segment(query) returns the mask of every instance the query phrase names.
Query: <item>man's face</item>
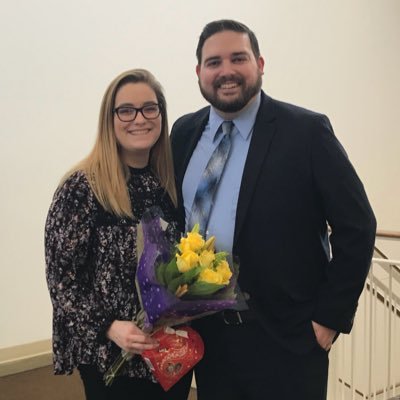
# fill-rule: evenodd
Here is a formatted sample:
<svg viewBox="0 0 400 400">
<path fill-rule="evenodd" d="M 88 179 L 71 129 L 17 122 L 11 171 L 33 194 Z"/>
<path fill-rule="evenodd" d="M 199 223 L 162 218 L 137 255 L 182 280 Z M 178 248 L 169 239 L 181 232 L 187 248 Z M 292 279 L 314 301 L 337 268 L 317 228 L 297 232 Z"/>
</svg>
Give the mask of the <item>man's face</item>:
<svg viewBox="0 0 400 400">
<path fill-rule="evenodd" d="M 202 59 L 201 64 L 196 66 L 196 72 L 198 76 L 200 90 L 205 99 L 218 110 L 224 113 L 235 113 L 243 109 L 256 95 L 261 90 L 264 61 L 261 56 L 256 59 L 253 53 L 248 35 L 246 33 L 242 33 L 231 31 L 223 31 L 215 34 L 208 38 L 205 42 L 202 51 Z"/>
</svg>

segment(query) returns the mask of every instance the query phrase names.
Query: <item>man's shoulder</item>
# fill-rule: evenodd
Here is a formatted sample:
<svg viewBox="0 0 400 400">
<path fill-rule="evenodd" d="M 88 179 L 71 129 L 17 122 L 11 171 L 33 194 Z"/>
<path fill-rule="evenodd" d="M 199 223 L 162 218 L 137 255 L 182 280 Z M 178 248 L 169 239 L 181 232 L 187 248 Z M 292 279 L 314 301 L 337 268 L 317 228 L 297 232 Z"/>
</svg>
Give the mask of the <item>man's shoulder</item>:
<svg viewBox="0 0 400 400">
<path fill-rule="evenodd" d="M 314 118 L 325 117 L 325 115 L 321 113 L 298 105 L 284 101 L 274 99 L 266 95 L 266 104 L 271 103 L 274 109 L 277 116 L 289 117 L 298 118 Z"/>
</svg>

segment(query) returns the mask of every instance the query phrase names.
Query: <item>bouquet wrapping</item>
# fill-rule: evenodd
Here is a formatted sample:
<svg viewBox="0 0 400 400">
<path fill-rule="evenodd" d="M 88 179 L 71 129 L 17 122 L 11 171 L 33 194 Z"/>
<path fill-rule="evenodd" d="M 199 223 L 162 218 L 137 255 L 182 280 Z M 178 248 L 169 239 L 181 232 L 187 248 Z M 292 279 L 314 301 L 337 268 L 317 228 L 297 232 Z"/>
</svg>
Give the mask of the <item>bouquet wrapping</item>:
<svg viewBox="0 0 400 400">
<path fill-rule="evenodd" d="M 193 319 L 221 310 L 234 307 L 236 303 L 236 296 L 235 291 L 238 272 L 237 264 L 231 263 L 229 284 L 224 284 L 211 276 L 207 281 L 207 275 L 213 275 L 214 270 L 206 260 L 201 264 L 200 256 L 204 251 L 214 253 L 213 244 L 213 237 L 208 243 L 210 250 L 202 250 L 207 243 L 197 232 L 197 227 L 183 238 L 178 246 L 178 251 L 171 251 L 171 246 L 167 239 L 163 228 L 164 224 L 157 211 L 149 210 L 144 216 L 138 228 L 143 231 L 143 251 L 139 250 L 137 254 L 141 254 L 136 276 L 136 283 L 144 315 L 143 329 L 152 330 L 155 326 L 174 325 L 181 324 Z M 189 290 L 185 293 L 176 293 L 175 284 L 177 289 L 187 284 Z M 213 255 L 218 260 L 218 255 L 225 261 L 224 266 L 228 264 L 226 260 L 227 254 L 222 252 Z M 198 259 L 193 254 L 197 248 Z M 185 262 L 185 255 L 190 259 Z M 191 242 L 191 235 L 194 236 Z M 203 280 L 200 279 L 203 274 Z M 142 247 L 139 242 L 138 246 Z M 164 275 L 164 279 L 160 276 Z"/>
</svg>

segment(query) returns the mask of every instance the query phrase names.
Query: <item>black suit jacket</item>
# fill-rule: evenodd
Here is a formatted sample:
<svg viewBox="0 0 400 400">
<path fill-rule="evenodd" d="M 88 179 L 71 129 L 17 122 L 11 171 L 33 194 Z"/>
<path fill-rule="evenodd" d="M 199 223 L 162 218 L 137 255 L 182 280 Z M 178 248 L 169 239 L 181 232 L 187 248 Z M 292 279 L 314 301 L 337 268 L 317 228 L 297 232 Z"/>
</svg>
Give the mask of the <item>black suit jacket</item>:
<svg viewBox="0 0 400 400">
<path fill-rule="evenodd" d="M 262 101 L 257 115 L 243 174 L 237 208 L 233 253 L 240 258 L 239 284 L 242 290 L 250 294 L 250 306 L 256 308 L 265 329 L 285 346 L 298 353 L 306 352 L 316 343 L 310 320 L 347 334 L 351 329 L 359 297 L 369 269 L 375 236 L 376 222 L 363 187 L 343 148 L 335 136 L 327 117 L 283 102 L 277 101 L 262 93 Z M 181 117 L 173 126 L 171 137 L 179 197 L 182 205 L 182 182 L 190 157 L 209 118 L 209 106 L 194 113 Z M 332 254 L 331 259 L 328 241 L 327 223 L 331 228 L 330 242 Z"/>
</svg>

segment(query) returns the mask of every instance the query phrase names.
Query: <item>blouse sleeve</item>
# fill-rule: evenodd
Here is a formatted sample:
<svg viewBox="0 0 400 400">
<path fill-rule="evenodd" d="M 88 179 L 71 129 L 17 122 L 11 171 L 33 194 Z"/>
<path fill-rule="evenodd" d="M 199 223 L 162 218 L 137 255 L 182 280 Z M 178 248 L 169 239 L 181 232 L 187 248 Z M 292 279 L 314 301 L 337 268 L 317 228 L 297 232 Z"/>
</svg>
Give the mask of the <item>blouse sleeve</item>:
<svg viewBox="0 0 400 400">
<path fill-rule="evenodd" d="M 99 333 L 104 331 L 105 327 L 111 323 L 110 317 L 104 314 L 101 299 L 98 299 L 93 288 L 93 272 L 90 267 L 90 258 L 97 204 L 94 200 L 94 196 L 83 173 L 79 172 L 70 177 L 56 192 L 48 214 L 45 229 L 45 243 L 46 273 L 47 281 L 53 306 L 53 323 L 56 330 L 55 335 L 64 335 L 70 339 L 82 343 L 83 341 L 90 347 L 96 343 Z"/>
</svg>

